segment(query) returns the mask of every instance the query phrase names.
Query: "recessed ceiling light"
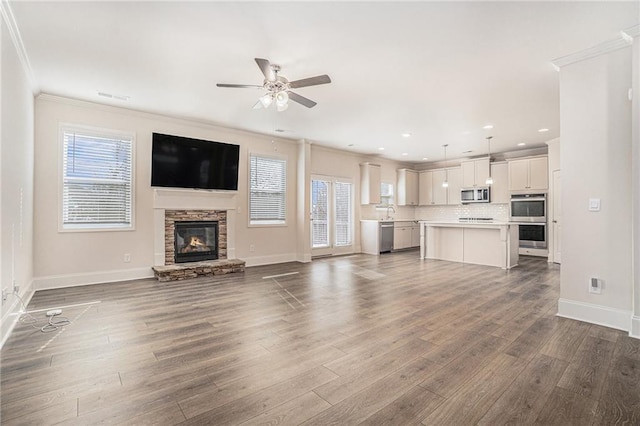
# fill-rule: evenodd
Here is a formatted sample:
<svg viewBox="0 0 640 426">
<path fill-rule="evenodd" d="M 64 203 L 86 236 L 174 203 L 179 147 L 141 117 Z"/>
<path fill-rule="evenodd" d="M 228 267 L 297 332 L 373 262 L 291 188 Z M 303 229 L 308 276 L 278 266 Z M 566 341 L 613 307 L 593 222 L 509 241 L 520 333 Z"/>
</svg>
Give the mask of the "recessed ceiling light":
<svg viewBox="0 0 640 426">
<path fill-rule="evenodd" d="M 351 143 L 347 145 L 348 147 L 352 147 L 356 144 Z"/>
<path fill-rule="evenodd" d="M 516 144 L 519 146 L 524 146 L 527 144 L 523 142 Z"/>
<path fill-rule="evenodd" d="M 386 148 L 382 147 L 379 147 L 378 150 L 380 151 L 382 151 Z"/>
<path fill-rule="evenodd" d="M 467 150 L 462 152 L 463 154 L 467 154 L 473 152 L 472 150 Z"/>
<path fill-rule="evenodd" d="M 493 129 L 494 126 L 490 124 L 488 124 L 484 126 L 483 129 L 490 130 L 488 129 Z"/>
<path fill-rule="evenodd" d="M 402 153 L 402 156 L 406 156 L 409 154 L 405 152 L 406 153 Z"/>
<path fill-rule="evenodd" d="M 402 132 L 402 137 L 407 138 L 411 137 L 412 134 L 408 132 L 404 132 L 403 134 Z"/>
<path fill-rule="evenodd" d="M 283 133 L 286 131 L 283 129 L 275 129 L 274 131 L 278 133 Z"/>
<path fill-rule="evenodd" d="M 542 128 L 537 131 L 542 133 L 550 130 L 546 128 Z"/>
<path fill-rule="evenodd" d="M 427 157 L 423 157 L 422 160 L 422 161 L 426 161 L 429 159 Z"/>
</svg>

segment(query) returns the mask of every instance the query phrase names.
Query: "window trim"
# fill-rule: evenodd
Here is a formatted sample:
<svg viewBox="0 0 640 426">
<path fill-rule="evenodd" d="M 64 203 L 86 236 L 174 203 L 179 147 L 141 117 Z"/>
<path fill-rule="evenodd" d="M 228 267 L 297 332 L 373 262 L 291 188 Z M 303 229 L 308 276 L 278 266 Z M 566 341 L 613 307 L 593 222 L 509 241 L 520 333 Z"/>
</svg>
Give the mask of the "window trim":
<svg viewBox="0 0 640 426">
<path fill-rule="evenodd" d="M 290 179 L 289 166 L 289 161 L 288 156 L 273 154 L 266 154 L 259 152 L 249 152 L 247 156 L 247 226 L 250 228 L 268 228 L 287 227 L 289 224 L 289 183 Z M 267 221 L 263 221 L 258 223 L 252 222 L 251 217 L 251 157 L 257 157 L 285 161 L 285 186 L 284 190 L 285 198 L 285 220 L 282 222 L 279 221 L 271 223 Z"/>
<path fill-rule="evenodd" d="M 135 231 L 136 203 L 135 188 L 136 190 L 136 136 L 135 132 L 130 132 L 84 125 L 71 123 L 61 122 L 58 127 L 58 226 L 58 233 L 97 232 L 122 232 Z M 64 203 L 63 198 L 64 194 L 64 136 L 65 132 L 76 132 L 83 133 L 89 136 L 121 138 L 126 138 L 131 140 L 131 220 L 129 226 L 96 225 L 77 226 L 65 227 L 63 220 L 63 213 Z"/>
</svg>

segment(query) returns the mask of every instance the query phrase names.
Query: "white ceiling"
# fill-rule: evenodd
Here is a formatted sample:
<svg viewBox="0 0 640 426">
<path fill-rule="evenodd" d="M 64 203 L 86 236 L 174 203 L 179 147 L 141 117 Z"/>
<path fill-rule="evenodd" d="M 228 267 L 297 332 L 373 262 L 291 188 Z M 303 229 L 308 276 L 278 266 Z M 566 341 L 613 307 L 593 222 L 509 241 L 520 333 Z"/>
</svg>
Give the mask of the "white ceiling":
<svg viewBox="0 0 640 426">
<path fill-rule="evenodd" d="M 266 2 L 10 2 L 39 91 L 147 111 L 204 120 L 230 127 L 296 139 L 305 138 L 313 143 L 406 161 L 442 160 L 444 143 L 449 144 L 447 158 L 487 154 L 486 136 L 493 135 L 492 152 L 504 151 L 541 146 L 559 135 L 559 76 L 550 61 L 621 36 L 620 31 L 638 24 L 638 2 L 610 2 Z M 263 77 L 253 58 L 266 58 L 282 67 L 281 75 L 294 80 L 328 73 L 332 84 L 296 89 L 299 94 L 319 102 L 312 110 L 294 103 L 284 112 L 251 109 L 263 90 L 216 88 L 216 83 L 262 84 Z M 98 92 L 129 96 L 129 100 L 121 101 L 99 97 Z M 485 124 L 494 124 L 493 130 L 483 130 Z M 411 132 L 411 138 L 402 138 L 401 132 Z"/>
</svg>

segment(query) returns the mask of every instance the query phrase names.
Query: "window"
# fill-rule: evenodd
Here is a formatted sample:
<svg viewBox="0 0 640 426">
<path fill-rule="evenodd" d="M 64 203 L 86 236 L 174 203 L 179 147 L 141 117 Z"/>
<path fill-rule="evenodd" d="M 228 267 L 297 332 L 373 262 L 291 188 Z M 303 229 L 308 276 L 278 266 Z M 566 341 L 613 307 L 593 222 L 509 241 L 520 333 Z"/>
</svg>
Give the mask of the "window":
<svg viewBox="0 0 640 426">
<path fill-rule="evenodd" d="M 384 182 L 382 182 L 381 185 L 380 207 L 385 207 L 393 205 L 394 201 L 393 194 L 393 184 Z"/>
<path fill-rule="evenodd" d="M 250 155 L 250 197 L 249 202 L 250 220 L 250 224 L 255 225 L 263 225 L 284 224 L 286 221 L 286 160 L 274 158 Z"/>
<path fill-rule="evenodd" d="M 66 127 L 62 127 L 63 168 L 62 173 L 62 230 L 113 229 L 132 229 L 132 179 L 133 135 L 118 135 L 114 132 Z"/>
<path fill-rule="evenodd" d="M 348 246 L 352 245 L 352 236 L 353 232 L 352 227 L 352 219 L 353 215 L 352 208 L 352 184 L 345 182 L 335 182 L 335 242 L 337 246 Z"/>
</svg>

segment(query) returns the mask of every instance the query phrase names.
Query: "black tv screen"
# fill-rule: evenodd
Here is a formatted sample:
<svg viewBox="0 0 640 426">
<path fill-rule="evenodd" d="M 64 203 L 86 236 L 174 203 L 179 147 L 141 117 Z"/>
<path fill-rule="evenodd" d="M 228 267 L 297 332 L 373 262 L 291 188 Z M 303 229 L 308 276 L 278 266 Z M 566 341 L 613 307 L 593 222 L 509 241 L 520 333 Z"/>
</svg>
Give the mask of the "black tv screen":
<svg viewBox="0 0 640 426">
<path fill-rule="evenodd" d="M 188 138 L 157 133 L 153 133 L 152 150 L 151 186 L 219 190 L 237 190 L 238 176 L 239 146 L 225 143 Z"/>
</svg>

